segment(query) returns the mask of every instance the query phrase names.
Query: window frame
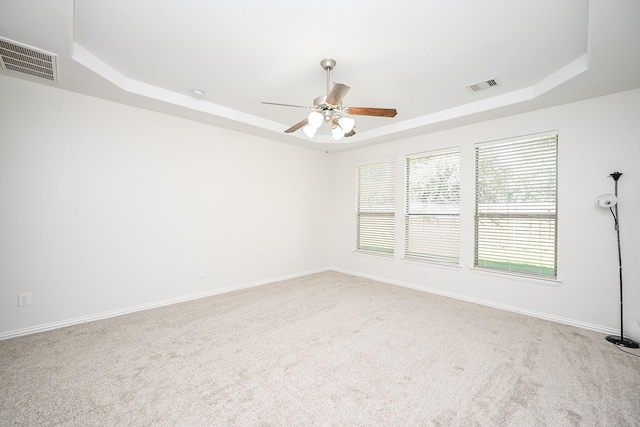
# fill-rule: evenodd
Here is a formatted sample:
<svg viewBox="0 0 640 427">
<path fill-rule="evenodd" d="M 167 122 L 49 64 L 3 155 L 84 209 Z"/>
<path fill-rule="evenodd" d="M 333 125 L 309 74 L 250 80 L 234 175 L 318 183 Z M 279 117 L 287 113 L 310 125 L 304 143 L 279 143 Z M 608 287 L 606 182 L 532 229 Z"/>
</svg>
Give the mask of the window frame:
<svg viewBox="0 0 640 427">
<path fill-rule="evenodd" d="M 356 164 L 355 169 L 355 253 L 388 257 L 395 257 L 395 190 L 396 164 L 395 157 Z M 364 179 L 363 172 L 372 170 L 379 168 L 382 172 L 384 179 Z"/>
<path fill-rule="evenodd" d="M 460 261 L 461 200 L 460 196 L 461 178 L 461 157 L 462 151 L 460 145 L 441 149 L 405 155 L 405 182 L 404 255 L 405 260 L 446 266 L 459 267 Z M 424 196 L 430 199 L 441 200 L 449 198 L 452 191 L 454 196 L 453 203 L 424 203 L 421 207 L 416 200 L 415 191 L 420 191 L 416 186 L 421 179 L 438 179 L 433 176 L 443 172 L 441 168 L 449 168 L 452 161 L 454 165 L 454 178 L 453 189 L 451 183 L 437 182 L 435 188 L 431 186 L 433 191 L 424 190 Z M 412 175 L 412 162 L 420 162 L 422 159 L 425 163 L 423 173 L 418 175 Z M 453 243 L 449 243 L 451 238 L 455 239 Z M 451 171 L 445 169 L 444 174 Z M 434 172 L 434 167 L 439 169 Z M 444 192 L 450 193 L 443 196 Z"/>
<path fill-rule="evenodd" d="M 558 272 L 558 131 L 550 131 L 536 134 L 475 144 L 474 150 L 475 170 L 474 231 L 474 248 L 473 269 L 501 274 L 506 274 L 541 281 L 557 282 Z M 485 178 L 491 178 L 479 171 L 481 159 L 480 152 L 486 157 L 491 150 L 507 159 L 497 163 L 498 167 L 503 166 L 505 175 L 516 170 L 515 178 L 500 186 L 484 186 L 480 190 L 480 183 L 486 184 Z M 481 196 L 481 191 L 493 190 L 502 191 L 501 197 L 510 192 L 509 197 L 517 198 L 521 195 L 523 187 L 532 193 L 539 192 L 530 196 L 535 201 L 510 201 L 499 203 L 486 203 L 487 195 Z M 514 248 L 527 244 L 526 249 L 514 256 Z M 503 254 L 508 253 L 503 259 L 488 259 L 487 256 L 498 256 L 501 250 Z M 489 222 L 493 222 L 493 236 Z M 539 147 L 532 150 L 538 142 Z M 529 180 L 534 183 L 527 186 Z M 546 142 L 550 147 L 543 147 Z M 528 152 L 532 155 L 523 157 Z M 522 227 L 528 225 L 528 230 Z M 532 262 L 537 257 L 537 263 Z"/>
</svg>

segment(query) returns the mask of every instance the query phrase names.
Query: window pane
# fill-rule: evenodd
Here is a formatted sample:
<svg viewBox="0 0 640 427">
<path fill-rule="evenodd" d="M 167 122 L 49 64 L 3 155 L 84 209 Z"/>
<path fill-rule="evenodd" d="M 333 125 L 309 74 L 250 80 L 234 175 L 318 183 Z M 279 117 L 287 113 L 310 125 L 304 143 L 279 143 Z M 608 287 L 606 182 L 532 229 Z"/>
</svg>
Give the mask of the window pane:
<svg viewBox="0 0 640 427">
<path fill-rule="evenodd" d="M 406 219 L 406 236 L 405 257 L 439 262 L 453 264 L 457 264 L 459 260 L 459 228 L 460 224 L 459 215 L 446 216 L 428 215 L 409 215 Z"/>
<path fill-rule="evenodd" d="M 538 276 L 555 277 L 557 272 L 556 240 L 557 230 L 557 135 L 553 134 L 476 146 L 475 262 L 475 266 Z"/>
<path fill-rule="evenodd" d="M 555 217 L 550 218 L 538 217 L 478 217 L 477 266 L 536 275 L 555 276 L 555 236 L 556 222 Z"/>
</svg>

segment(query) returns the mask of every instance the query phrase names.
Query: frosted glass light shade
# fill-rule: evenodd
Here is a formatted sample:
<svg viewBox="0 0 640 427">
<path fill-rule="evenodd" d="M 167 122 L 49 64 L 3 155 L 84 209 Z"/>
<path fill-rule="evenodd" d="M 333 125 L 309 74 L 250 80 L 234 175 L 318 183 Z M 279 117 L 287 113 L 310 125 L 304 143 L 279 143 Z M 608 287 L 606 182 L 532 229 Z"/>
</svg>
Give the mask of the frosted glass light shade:
<svg viewBox="0 0 640 427">
<path fill-rule="evenodd" d="M 598 197 L 597 200 L 598 205 L 602 207 L 607 208 L 615 206 L 617 203 L 617 197 L 613 194 L 605 194 Z"/>
<path fill-rule="evenodd" d="M 338 122 L 341 128 L 342 128 L 343 134 L 350 132 L 353 128 L 355 124 L 355 120 L 351 118 L 343 117 L 341 118 L 340 118 Z"/>
<path fill-rule="evenodd" d="M 339 126 L 335 126 L 331 131 L 333 140 L 338 140 L 344 137 L 345 131 L 341 128 Z"/>
<path fill-rule="evenodd" d="M 323 115 L 320 113 L 316 111 L 312 111 L 308 116 L 308 125 L 313 128 L 316 129 L 320 127 L 320 126 L 323 122 Z"/>
<path fill-rule="evenodd" d="M 309 124 L 309 125 L 303 127 L 302 129 L 306 136 L 311 139 L 313 138 L 317 130 L 317 127 L 314 127 Z"/>
</svg>

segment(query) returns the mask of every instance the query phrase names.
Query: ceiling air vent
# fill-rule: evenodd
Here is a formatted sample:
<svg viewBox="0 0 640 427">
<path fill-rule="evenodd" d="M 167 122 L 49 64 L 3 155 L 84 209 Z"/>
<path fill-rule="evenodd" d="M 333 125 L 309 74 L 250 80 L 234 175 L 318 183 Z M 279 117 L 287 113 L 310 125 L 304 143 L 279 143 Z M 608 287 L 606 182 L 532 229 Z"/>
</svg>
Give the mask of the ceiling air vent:
<svg viewBox="0 0 640 427">
<path fill-rule="evenodd" d="M 489 79 L 491 80 L 484 81 L 471 85 L 467 86 L 467 89 L 472 92 L 475 92 L 499 85 L 496 79 Z"/>
<path fill-rule="evenodd" d="M 0 38 L 0 66 L 4 69 L 32 76 L 54 82 L 58 82 L 57 75 L 57 70 L 56 55 L 11 41 L 6 39 Z"/>
</svg>

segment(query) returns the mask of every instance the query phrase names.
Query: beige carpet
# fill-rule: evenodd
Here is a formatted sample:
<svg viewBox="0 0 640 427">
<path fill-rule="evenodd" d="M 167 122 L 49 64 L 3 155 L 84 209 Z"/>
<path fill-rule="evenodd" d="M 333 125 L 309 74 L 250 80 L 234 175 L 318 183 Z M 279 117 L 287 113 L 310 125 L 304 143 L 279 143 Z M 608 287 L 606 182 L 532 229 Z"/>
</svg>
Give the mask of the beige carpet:
<svg viewBox="0 0 640 427">
<path fill-rule="evenodd" d="M 605 341 L 602 334 L 334 272 L 327 272 L 218 296 L 0 342 L 0 426 L 367 426 L 640 426 L 640 358 L 631 356 Z"/>
</svg>

